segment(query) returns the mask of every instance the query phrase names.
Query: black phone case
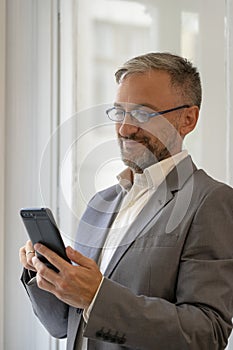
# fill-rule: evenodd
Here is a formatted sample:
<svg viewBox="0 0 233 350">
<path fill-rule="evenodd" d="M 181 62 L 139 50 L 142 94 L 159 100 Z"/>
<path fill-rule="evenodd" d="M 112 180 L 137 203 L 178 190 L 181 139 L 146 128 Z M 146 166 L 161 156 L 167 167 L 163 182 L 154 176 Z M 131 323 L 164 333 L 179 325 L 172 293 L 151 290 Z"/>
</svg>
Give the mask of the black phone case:
<svg viewBox="0 0 233 350">
<path fill-rule="evenodd" d="M 71 263 L 66 254 L 65 250 L 65 246 L 54 218 L 50 209 L 46 208 L 29 208 L 27 209 L 21 209 L 20 213 L 29 236 L 33 244 L 37 243 L 41 243 L 56 253 L 61 257 L 70 263 Z M 50 268 L 57 272 L 58 272 L 57 268 L 52 265 L 46 258 L 37 252 L 38 258 Z"/>
</svg>

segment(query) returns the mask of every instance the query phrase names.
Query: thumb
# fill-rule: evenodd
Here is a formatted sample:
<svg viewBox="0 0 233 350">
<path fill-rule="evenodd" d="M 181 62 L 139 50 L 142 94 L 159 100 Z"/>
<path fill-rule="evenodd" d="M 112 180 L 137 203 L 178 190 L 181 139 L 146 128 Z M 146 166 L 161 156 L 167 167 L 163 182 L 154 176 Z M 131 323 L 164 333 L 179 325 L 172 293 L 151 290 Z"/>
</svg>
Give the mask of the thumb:
<svg viewBox="0 0 233 350">
<path fill-rule="evenodd" d="M 83 255 L 79 252 L 73 249 L 72 247 L 68 246 L 66 249 L 66 253 L 69 259 L 76 263 L 77 264 L 81 266 L 89 268 L 89 267 L 94 264 L 92 263 L 95 262 L 91 259 L 90 259 Z"/>
</svg>

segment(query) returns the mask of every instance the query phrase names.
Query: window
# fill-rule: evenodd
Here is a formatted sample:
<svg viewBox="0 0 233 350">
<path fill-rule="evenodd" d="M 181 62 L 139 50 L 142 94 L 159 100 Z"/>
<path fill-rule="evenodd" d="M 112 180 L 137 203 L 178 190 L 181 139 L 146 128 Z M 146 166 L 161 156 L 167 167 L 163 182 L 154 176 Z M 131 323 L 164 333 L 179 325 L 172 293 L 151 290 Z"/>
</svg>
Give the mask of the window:
<svg viewBox="0 0 233 350">
<path fill-rule="evenodd" d="M 200 1 L 195 3 L 178 1 L 169 5 L 169 10 L 163 1 L 149 3 L 142 1 L 98 0 L 94 3 L 89 1 L 76 0 L 73 15 L 75 25 L 72 31 L 72 38 L 64 36 L 61 41 L 61 57 L 67 49 L 67 40 L 72 47 L 70 54 L 72 58 L 72 70 L 69 76 L 73 76 L 72 92 L 77 114 L 75 120 L 75 124 L 72 129 L 75 134 L 72 140 L 76 140 L 69 149 L 70 155 L 63 164 L 62 173 L 63 210 L 68 206 L 72 213 L 69 223 L 73 220 L 72 229 L 72 237 L 74 237 L 78 220 L 88 201 L 95 192 L 100 189 L 116 182 L 115 177 L 117 172 L 122 169 L 117 143 L 114 143 L 115 135 L 113 126 L 109 125 L 105 112 L 106 106 L 112 103 L 115 95 L 116 87 L 114 79 L 114 71 L 128 58 L 150 51 L 169 51 L 186 56 L 197 65 L 201 73 L 203 85 L 203 103 L 198 126 L 194 132 L 188 136 L 185 145 L 189 150 L 198 166 L 202 166 L 215 177 L 223 181 L 227 180 L 226 137 L 227 131 L 226 110 L 227 101 L 226 86 L 225 55 L 225 6 L 221 0 L 217 0 L 214 7 L 210 12 L 208 5 Z M 70 26 L 70 18 L 64 19 L 61 12 L 63 36 L 66 26 Z M 65 59 L 61 64 L 61 70 L 68 66 Z M 61 97 L 63 94 L 63 88 L 61 83 Z M 223 113 L 225 118 L 219 118 Z M 67 86 L 64 92 L 67 95 Z M 205 24 L 208 17 L 208 25 Z M 218 166 L 215 165 L 218 158 Z"/>
</svg>

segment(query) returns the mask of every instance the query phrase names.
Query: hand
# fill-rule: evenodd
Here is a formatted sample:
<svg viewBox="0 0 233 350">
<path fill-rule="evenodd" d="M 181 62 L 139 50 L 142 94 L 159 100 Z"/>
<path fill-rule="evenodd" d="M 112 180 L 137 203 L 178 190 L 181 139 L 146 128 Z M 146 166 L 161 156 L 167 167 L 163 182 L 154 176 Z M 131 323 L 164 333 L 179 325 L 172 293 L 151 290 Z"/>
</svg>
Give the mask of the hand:
<svg viewBox="0 0 233 350">
<path fill-rule="evenodd" d="M 102 279 L 102 275 L 97 265 L 93 260 L 86 257 L 77 251 L 68 246 L 66 249 L 66 253 L 69 259 L 79 265 L 72 265 L 63 259 L 54 252 L 41 244 L 36 244 L 34 248 L 45 257 L 47 258 L 50 263 L 56 267 L 59 271 L 58 273 L 49 268 L 39 260 L 36 256 L 32 258 L 33 265 L 37 272 L 37 281 L 38 287 L 51 293 L 64 302 L 72 306 L 83 309 L 88 308 L 97 290 Z"/>
<path fill-rule="evenodd" d="M 19 251 L 19 258 L 21 263 L 24 267 L 25 268 L 32 271 L 36 271 L 35 267 L 33 266 L 32 259 L 35 255 L 35 250 L 34 250 L 32 242 L 29 240 L 28 240 L 25 245 L 26 246 L 21 247 Z"/>
</svg>

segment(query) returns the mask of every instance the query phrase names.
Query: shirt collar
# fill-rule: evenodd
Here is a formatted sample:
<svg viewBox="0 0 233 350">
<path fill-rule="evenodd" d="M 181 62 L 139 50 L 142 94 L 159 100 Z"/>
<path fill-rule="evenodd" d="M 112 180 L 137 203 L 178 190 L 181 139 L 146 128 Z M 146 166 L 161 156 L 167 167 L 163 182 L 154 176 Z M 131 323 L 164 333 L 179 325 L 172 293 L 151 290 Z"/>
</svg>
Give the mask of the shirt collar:
<svg viewBox="0 0 233 350">
<path fill-rule="evenodd" d="M 132 170 L 129 168 L 127 168 L 120 173 L 117 178 L 122 189 L 128 192 L 133 185 L 137 185 L 143 188 L 152 188 L 156 189 L 163 181 L 166 177 L 171 171 L 179 163 L 188 156 L 188 150 L 184 150 L 170 157 L 152 165 L 144 170 L 144 172 L 140 174 L 138 173 L 133 174 Z"/>
</svg>

